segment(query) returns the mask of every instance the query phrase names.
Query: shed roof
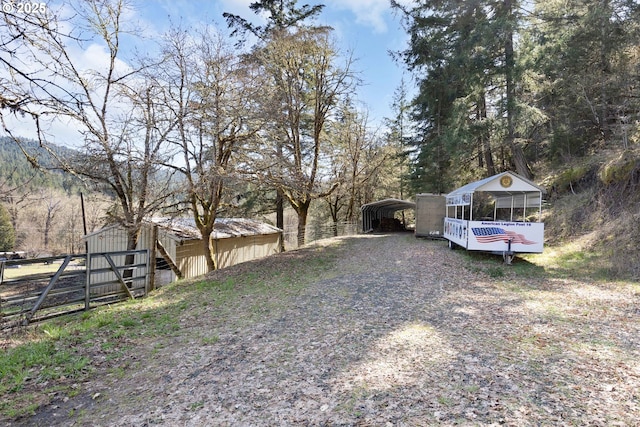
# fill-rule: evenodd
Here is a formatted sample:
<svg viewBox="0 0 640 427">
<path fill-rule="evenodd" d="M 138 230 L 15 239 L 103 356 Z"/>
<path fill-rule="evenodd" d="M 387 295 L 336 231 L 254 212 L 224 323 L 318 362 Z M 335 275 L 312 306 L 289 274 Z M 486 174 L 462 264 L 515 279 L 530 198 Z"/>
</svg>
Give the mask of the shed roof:
<svg viewBox="0 0 640 427">
<path fill-rule="evenodd" d="M 280 233 L 281 229 L 257 220 L 245 218 L 216 218 L 214 226 L 214 231 L 211 237 L 214 239 L 222 239 L 236 237 L 242 237 Z M 149 221 L 169 231 L 177 237 L 185 240 L 201 238 L 201 234 L 196 226 L 193 218 L 153 218 Z"/>
<path fill-rule="evenodd" d="M 273 234 L 280 233 L 281 229 L 257 220 L 244 218 L 216 218 L 214 226 L 214 231 L 211 237 L 215 239 Z M 176 240 L 196 240 L 201 239 L 201 234 L 196 226 L 194 218 L 176 218 L 156 217 L 144 222 L 151 225 L 157 225 L 161 228 L 166 231 L 168 236 Z M 85 236 L 86 239 L 104 232 L 111 229 L 119 227 L 118 225 L 113 225 L 96 231 Z"/>
</svg>

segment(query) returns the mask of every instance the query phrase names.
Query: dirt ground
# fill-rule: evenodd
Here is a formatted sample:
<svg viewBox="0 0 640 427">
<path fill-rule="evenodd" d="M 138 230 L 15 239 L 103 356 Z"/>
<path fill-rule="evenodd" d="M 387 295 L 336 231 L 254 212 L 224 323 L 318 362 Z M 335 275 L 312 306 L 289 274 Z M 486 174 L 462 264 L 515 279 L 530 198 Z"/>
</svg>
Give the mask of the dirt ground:
<svg viewBox="0 0 640 427">
<path fill-rule="evenodd" d="M 434 425 L 585 426 L 637 425 L 640 415 L 640 288 L 634 284 L 598 283 L 579 278 L 563 279 L 547 276 L 522 278 L 496 260 L 494 269 L 503 273 L 490 275 L 458 251 L 450 251 L 444 242 L 415 239 L 407 234 L 349 237 L 330 276 L 323 275 L 294 295 L 285 297 L 268 311 L 246 315 L 253 305 L 240 302 L 224 315 L 188 314 L 179 320 L 180 334 L 144 344 L 127 354 L 139 368 L 116 375 L 97 378 L 81 386 L 84 391 L 72 399 L 55 402 L 19 425 L 153 426 L 422 426 Z M 201 339 L 203 329 L 216 338 L 205 344 Z"/>
</svg>

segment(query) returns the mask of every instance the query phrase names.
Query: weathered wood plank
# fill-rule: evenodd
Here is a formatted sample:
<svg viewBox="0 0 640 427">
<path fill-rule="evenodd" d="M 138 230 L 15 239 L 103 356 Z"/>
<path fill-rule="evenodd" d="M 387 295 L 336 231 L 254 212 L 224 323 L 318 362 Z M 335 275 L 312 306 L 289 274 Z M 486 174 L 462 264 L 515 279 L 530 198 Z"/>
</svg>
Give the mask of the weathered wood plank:
<svg viewBox="0 0 640 427">
<path fill-rule="evenodd" d="M 180 280 L 184 277 L 182 273 L 175 263 L 175 262 L 168 253 L 160 241 L 157 240 L 157 247 L 161 254 L 172 270 Z"/>
</svg>

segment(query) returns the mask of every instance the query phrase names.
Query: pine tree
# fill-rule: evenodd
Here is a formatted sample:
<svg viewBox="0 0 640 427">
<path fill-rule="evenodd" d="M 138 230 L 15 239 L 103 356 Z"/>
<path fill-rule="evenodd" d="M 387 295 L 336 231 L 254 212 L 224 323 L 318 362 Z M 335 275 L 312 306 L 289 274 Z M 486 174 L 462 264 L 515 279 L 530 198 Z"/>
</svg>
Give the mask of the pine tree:
<svg viewBox="0 0 640 427">
<path fill-rule="evenodd" d="M 518 89 L 521 77 L 514 42 L 520 21 L 518 0 L 494 0 L 485 2 L 453 0 L 442 1 L 426 0 L 415 6 L 404 6 L 392 0 L 392 6 L 402 13 L 410 39 L 407 49 L 398 54 L 419 82 L 419 93 L 415 100 L 415 118 L 420 124 L 422 134 L 416 140 L 418 159 L 416 166 L 416 179 L 423 180 L 426 174 L 439 181 L 444 177 L 443 172 L 452 173 L 465 181 L 495 173 L 497 160 L 502 160 L 503 168 L 514 168 L 523 176 L 530 176 L 529 166 L 522 150 L 517 124 L 519 120 Z M 498 152 L 503 159 L 493 159 Z M 431 186 L 440 190 L 438 182 Z"/>
<path fill-rule="evenodd" d="M 533 79 L 530 98 L 550 118 L 548 135 L 547 156 L 552 160 L 565 161 L 574 157 L 583 155 L 602 145 L 627 148 L 630 141 L 628 137 L 640 115 L 640 93 L 637 83 L 639 77 L 640 3 L 631 0 L 611 1 L 571 0 L 567 1 L 538 1 L 523 39 L 523 56 L 527 56 Z"/>
</svg>

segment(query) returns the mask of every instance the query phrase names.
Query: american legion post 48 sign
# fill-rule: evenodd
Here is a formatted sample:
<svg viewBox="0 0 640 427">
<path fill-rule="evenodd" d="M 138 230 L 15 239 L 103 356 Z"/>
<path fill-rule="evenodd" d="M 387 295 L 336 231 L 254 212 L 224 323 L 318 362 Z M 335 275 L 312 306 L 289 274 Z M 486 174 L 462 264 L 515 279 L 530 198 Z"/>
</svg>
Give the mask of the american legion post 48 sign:
<svg viewBox="0 0 640 427">
<path fill-rule="evenodd" d="M 488 178 L 468 184 L 448 194 L 446 200 L 446 214 L 444 226 L 444 236 L 449 242 L 450 247 L 460 246 L 468 250 L 476 250 L 502 254 L 509 263 L 514 253 L 539 253 L 543 251 L 544 235 L 544 223 L 540 222 L 543 189 L 513 172 L 504 172 Z M 474 219 L 474 210 L 480 201 L 486 205 L 481 209 L 475 210 L 484 212 L 484 216 Z M 487 202 L 493 203 L 493 213 L 487 216 Z"/>
</svg>

